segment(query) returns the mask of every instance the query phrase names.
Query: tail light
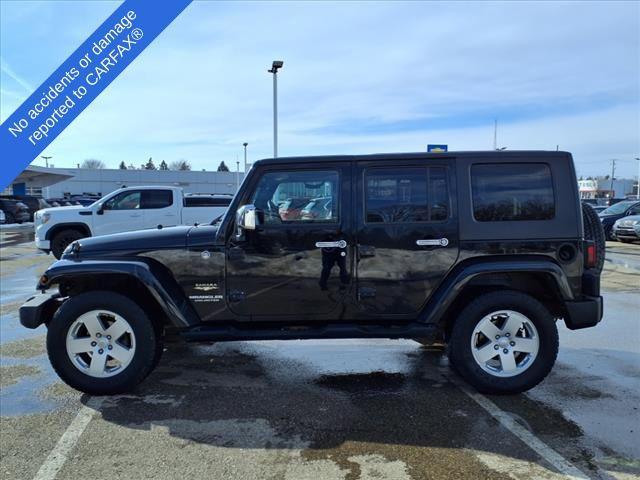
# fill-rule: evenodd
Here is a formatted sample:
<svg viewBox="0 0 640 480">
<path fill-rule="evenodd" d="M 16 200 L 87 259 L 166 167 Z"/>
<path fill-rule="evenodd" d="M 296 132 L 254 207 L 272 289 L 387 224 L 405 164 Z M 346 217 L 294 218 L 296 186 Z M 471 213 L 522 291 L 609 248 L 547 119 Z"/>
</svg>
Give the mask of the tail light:
<svg viewBox="0 0 640 480">
<path fill-rule="evenodd" d="M 597 262 L 596 257 L 596 245 L 592 242 L 588 242 L 586 248 L 586 259 L 585 264 L 586 268 L 593 268 L 595 267 Z"/>
</svg>

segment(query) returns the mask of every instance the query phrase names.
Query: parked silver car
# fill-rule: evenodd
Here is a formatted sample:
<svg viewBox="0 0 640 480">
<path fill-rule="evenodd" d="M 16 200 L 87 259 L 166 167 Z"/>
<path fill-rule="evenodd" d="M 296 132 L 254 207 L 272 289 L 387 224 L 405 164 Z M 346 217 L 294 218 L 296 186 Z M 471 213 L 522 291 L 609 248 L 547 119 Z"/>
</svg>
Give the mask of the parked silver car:
<svg viewBox="0 0 640 480">
<path fill-rule="evenodd" d="M 640 240 L 640 215 L 632 215 L 618 219 L 614 224 L 612 228 L 612 232 L 614 237 L 622 242 L 628 243 Z"/>
</svg>

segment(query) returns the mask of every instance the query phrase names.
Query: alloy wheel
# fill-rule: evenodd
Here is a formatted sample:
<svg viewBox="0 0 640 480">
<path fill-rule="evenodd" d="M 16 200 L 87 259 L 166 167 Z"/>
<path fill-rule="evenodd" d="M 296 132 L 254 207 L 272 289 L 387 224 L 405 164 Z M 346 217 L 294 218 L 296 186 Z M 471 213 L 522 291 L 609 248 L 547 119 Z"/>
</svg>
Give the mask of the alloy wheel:
<svg viewBox="0 0 640 480">
<path fill-rule="evenodd" d="M 540 346 L 538 333 L 536 327 L 530 319 L 521 313 L 510 310 L 501 310 L 486 315 L 479 321 L 474 330 L 471 339 L 471 348 L 474 360 L 486 372 L 497 377 L 512 377 L 520 374 L 531 366 L 539 353 Z"/>
</svg>

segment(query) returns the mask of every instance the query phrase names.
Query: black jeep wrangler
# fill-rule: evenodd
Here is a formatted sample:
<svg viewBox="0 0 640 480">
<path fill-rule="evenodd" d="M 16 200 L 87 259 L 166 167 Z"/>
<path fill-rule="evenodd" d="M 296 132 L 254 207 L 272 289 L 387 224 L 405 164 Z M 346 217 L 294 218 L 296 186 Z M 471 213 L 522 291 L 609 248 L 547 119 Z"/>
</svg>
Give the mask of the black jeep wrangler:
<svg viewBox="0 0 640 480">
<path fill-rule="evenodd" d="M 604 260 L 603 230 L 592 208 L 580 204 L 572 156 L 565 152 L 490 152 L 392 154 L 268 159 L 256 162 L 223 218 L 208 225 L 162 228 L 78 240 L 41 276 L 37 289 L 43 291 L 20 308 L 21 323 L 29 328 L 48 326 L 47 345 L 50 361 L 60 377 L 72 387 L 93 394 L 111 394 L 132 389 L 154 369 L 160 358 L 166 333 L 190 341 L 218 341 L 325 338 L 411 338 L 425 344 L 446 344 L 452 366 L 480 392 L 518 393 L 537 385 L 551 370 L 558 352 L 556 321 L 563 320 L 569 329 L 592 327 L 603 317 L 600 276 Z M 308 198 L 308 204 L 292 212 L 280 206 L 291 198 Z M 44 293 L 55 286 L 56 293 Z"/>
</svg>

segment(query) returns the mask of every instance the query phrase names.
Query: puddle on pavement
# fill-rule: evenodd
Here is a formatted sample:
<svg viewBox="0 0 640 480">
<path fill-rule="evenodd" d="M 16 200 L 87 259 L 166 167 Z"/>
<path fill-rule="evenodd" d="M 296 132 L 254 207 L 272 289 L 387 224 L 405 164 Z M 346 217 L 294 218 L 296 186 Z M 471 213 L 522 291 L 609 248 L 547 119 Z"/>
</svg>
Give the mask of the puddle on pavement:
<svg viewBox="0 0 640 480">
<path fill-rule="evenodd" d="M 382 371 L 376 371 L 368 373 L 323 375 L 315 381 L 317 385 L 346 392 L 351 394 L 382 393 L 396 392 L 401 390 L 405 384 L 405 375 L 398 373 L 389 373 Z"/>
<path fill-rule="evenodd" d="M 33 242 L 35 238 L 35 233 L 32 225 L 31 228 L 21 228 L 18 230 L 5 232 L 1 232 L 0 237 L 0 248 L 8 247 L 30 242 Z"/>
</svg>

